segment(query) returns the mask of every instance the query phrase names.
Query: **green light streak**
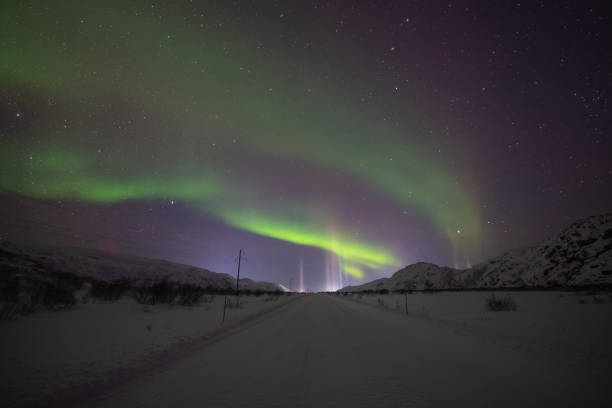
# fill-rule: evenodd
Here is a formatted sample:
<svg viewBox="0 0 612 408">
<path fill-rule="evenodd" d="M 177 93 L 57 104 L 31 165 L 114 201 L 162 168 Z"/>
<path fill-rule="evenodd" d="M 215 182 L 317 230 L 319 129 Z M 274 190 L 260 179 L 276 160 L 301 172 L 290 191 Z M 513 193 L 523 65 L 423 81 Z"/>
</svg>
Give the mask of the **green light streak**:
<svg viewBox="0 0 612 408">
<path fill-rule="evenodd" d="M 70 149 L 57 146 L 33 148 L 26 155 L 4 149 L 0 154 L 2 176 L 0 176 L 0 191 L 10 191 L 38 198 L 49 199 L 70 199 L 88 201 L 102 204 L 134 199 L 168 199 L 203 202 L 219 194 L 221 190 L 221 183 L 210 174 L 196 178 L 186 170 L 174 169 L 166 174 L 150 175 L 135 172 L 131 170 L 125 173 L 107 167 L 104 160 L 97 163 L 85 160 L 85 156 Z M 113 171 L 100 171 L 100 168 L 106 168 Z"/>
<path fill-rule="evenodd" d="M 347 265 L 342 265 L 342 269 L 345 273 L 358 279 L 363 279 L 364 277 L 364 272 L 360 269 L 356 267 Z"/>
<path fill-rule="evenodd" d="M 230 225 L 261 235 L 297 244 L 320 248 L 334 253 L 343 260 L 360 264 L 369 265 L 375 268 L 386 266 L 396 266 L 400 263 L 389 253 L 383 249 L 342 237 L 333 237 L 328 233 L 303 225 L 299 225 L 293 222 L 288 222 L 251 213 L 243 213 L 227 211 L 221 214 L 222 219 Z"/>
</svg>

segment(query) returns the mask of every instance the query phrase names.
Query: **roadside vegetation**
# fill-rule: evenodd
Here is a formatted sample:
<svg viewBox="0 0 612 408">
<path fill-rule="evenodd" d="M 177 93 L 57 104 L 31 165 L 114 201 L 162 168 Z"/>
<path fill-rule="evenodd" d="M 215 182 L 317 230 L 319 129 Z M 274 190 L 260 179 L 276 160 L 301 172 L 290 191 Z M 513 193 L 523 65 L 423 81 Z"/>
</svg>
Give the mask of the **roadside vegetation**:
<svg viewBox="0 0 612 408">
<path fill-rule="evenodd" d="M 0 273 L 0 320 L 11 321 L 21 316 L 44 310 L 68 310 L 80 303 L 112 303 L 127 298 L 144 305 L 162 305 L 191 307 L 214 302 L 215 295 L 236 296 L 234 289 L 218 289 L 176 282 L 168 280 L 154 281 L 142 281 L 123 279 L 108 282 L 55 271 L 13 269 L 5 267 Z M 261 291 L 241 290 L 241 297 L 253 296 L 257 297 L 266 296 L 263 301 L 276 301 L 285 292 L 277 291 L 271 292 Z M 228 308 L 243 307 L 248 302 L 232 300 L 228 301 Z"/>
<path fill-rule="evenodd" d="M 511 296 L 512 295 L 507 295 L 503 297 L 498 297 L 494 294 L 491 295 L 485 299 L 485 306 L 486 310 L 491 311 L 517 311 L 517 305 L 515 301 Z"/>
</svg>

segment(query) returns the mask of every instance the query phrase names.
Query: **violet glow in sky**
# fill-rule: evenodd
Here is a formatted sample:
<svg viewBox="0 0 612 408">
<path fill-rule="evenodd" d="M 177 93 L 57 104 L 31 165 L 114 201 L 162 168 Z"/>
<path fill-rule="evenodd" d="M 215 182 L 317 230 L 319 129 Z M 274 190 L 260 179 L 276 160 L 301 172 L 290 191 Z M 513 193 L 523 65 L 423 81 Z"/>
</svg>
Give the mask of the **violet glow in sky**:
<svg viewBox="0 0 612 408">
<path fill-rule="evenodd" d="M 215 271 L 233 273 L 235 253 L 241 247 L 250 255 L 244 273 L 251 278 L 301 286 L 301 270 L 306 290 L 334 289 L 344 284 L 388 275 L 406 264 L 423 260 L 462 268 L 513 247 L 531 244 L 553 233 L 576 218 L 610 210 L 612 205 L 608 97 L 611 88 L 610 15 L 600 6 L 558 4 L 397 2 L 383 7 L 381 2 L 284 2 L 273 4 L 242 2 L 84 2 L 76 4 L 7 1 L 1 5 L 1 173 L 3 240 L 90 246 L 199 265 Z"/>
</svg>

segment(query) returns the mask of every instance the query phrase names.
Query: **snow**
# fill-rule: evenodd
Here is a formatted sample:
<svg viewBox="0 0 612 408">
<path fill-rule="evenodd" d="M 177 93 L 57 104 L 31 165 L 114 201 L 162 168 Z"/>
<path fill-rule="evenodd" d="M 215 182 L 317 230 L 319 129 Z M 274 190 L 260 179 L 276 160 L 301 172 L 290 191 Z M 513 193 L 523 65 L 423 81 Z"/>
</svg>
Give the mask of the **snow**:
<svg viewBox="0 0 612 408">
<path fill-rule="evenodd" d="M 430 315 L 407 315 L 336 295 L 309 295 L 300 297 L 280 309 L 271 317 L 254 322 L 244 329 L 155 371 L 103 394 L 83 405 L 91 407 L 164 407 L 168 406 L 271 407 L 361 407 L 384 406 L 425 407 L 609 406 L 612 401 L 612 378 L 609 367 L 593 367 L 570 354 L 560 358 L 528 350 L 529 343 L 519 349 L 488 335 L 479 327 L 431 317 L 444 309 L 457 319 L 477 305 L 483 309 L 477 294 L 466 301 L 473 306 L 462 307 L 465 292 L 451 296 L 431 296 Z M 531 305 L 550 305 L 536 321 L 542 323 L 547 315 L 556 319 L 561 326 L 572 327 L 574 315 L 555 314 L 558 307 L 576 310 L 586 305 L 565 298 L 533 293 L 531 300 L 519 298 L 519 307 L 527 308 L 526 315 L 531 315 Z M 576 329 L 591 328 L 576 340 L 598 348 L 611 340 L 609 328 L 598 326 L 606 313 L 609 320 L 610 303 L 586 306 L 589 310 L 580 316 L 592 313 L 599 316 Z M 491 321 L 501 319 L 498 324 L 483 323 L 490 329 L 508 326 L 508 333 L 498 332 L 501 339 L 519 330 L 504 320 L 521 313 L 498 313 L 489 315 Z M 602 339 L 600 343 L 593 341 L 592 332 Z M 464 310 L 459 313 L 450 311 L 454 307 Z M 529 342 L 530 335 L 522 340 Z"/>
<path fill-rule="evenodd" d="M 612 299 L 609 294 L 554 292 L 512 292 L 519 309 L 515 312 L 487 312 L 483 304 L 488 292 L 444 292 L 432 294 L 418 293 L 408 294 L 408 316 L 404 313 L 405 295 L 284 295 L 274 302 L 265 297 L 243 297 L 244 309 L 228 309 L 228 321 L 235 324 L 227 332 L 173 357 L 162 365 L 143 370 L 129 370 L 146 365 L 166 350 L 218 333 L 224 297 L 218 295 L 213 303 L 195 307 L 143 306 L 126 299 L 117 303 L 80 305 L 69 311 L 37 313 L 0 325 L 2 404 L 17 405 L 28 403 L 66 405 L 65 395 L 82 398 L 70 401 L 72 405 L 100 407 L 233 406 L 275 407 L 346 406 L 354 407 L 387 406 L 430 407 L 448 406 L 499 407 L 532 406 L 609 406 L 612 401 L 612 351 L 608 348 L 612 338 Z M 89 389 L 85 394 L 77 392 L 88 382 L 98 383 L 103 378 L 112 386 Z M 123 376 L 121 369 L 138 375 Z"/>
<path fill-rule="evenodd" d="M 154 357 L 162 351 L 188 344 L 215 333 L 220 330 L 264 313 L 291 300 L 293 296 L 241 296 L 241 308 L 227 308 L 225 324 L 221 325 L 224 297 L 218 294 L 212 302 L 192 307 L 160 305 L 141 305 L 126 297 L 115 303 L 94 303 L 80 304 L 74 309 L 63 311 L 44 311 L 21 317 L 12 322 L 0 322 L 0 376 L 3 380 L 0 385 L 1 405 L 15 405 L 44 400 L 60 390 L 87 383 L 99 381 L 112 375 L 122 368 L 128 368 Z M 235 296 L 228 296 L 229 300 L 234 301 Z"/>
<path fill-rule="evenodd" d="M 434 321 L 457 330 L 467 331 L 475 335 L 542 358 L 553 360 L 565 361 L 569 364 L 582 365 L 596 368 L 612 376 L 612 370 L 607 363 L 612 360 L 612 350 L 609 346 L 612 336 L 612 292 L 604 293 L 545 291 L 513 292 L 463 291 L 430 293 L 416 292 L 409 294 L 354 294 L 342 297 L 361 303 L 372 305 L 382 309 L 404 314 L 407 306 L 409 317 Z M 494 294 L 498 297 L 512 296 L 517 305 L 517 311 L 501 312 L 488 311 L 485 306 L 486 299 Z"/>
</svg>

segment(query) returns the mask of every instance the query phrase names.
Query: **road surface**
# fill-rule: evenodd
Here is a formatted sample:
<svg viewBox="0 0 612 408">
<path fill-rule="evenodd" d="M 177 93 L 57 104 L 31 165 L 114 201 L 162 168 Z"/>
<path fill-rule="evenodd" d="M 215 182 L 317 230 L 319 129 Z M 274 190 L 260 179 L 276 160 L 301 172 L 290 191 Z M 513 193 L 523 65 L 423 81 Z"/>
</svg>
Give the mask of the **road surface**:
<svg viewBox="0 0 612 408">
<path fill-rule="evenodd" d="M 304 295 L 266 316 L 247 324 L 232 334 L 154 372 L 136 379 L 85 404 L 92 407 L 402 407 L 515 407 L 612 406 L 612 381 L 608 378 L 576 372 L 563 365 L 540 361 L 526 354 L 415 316 L 408 316 L 331 295 Z"/>
</svg>

